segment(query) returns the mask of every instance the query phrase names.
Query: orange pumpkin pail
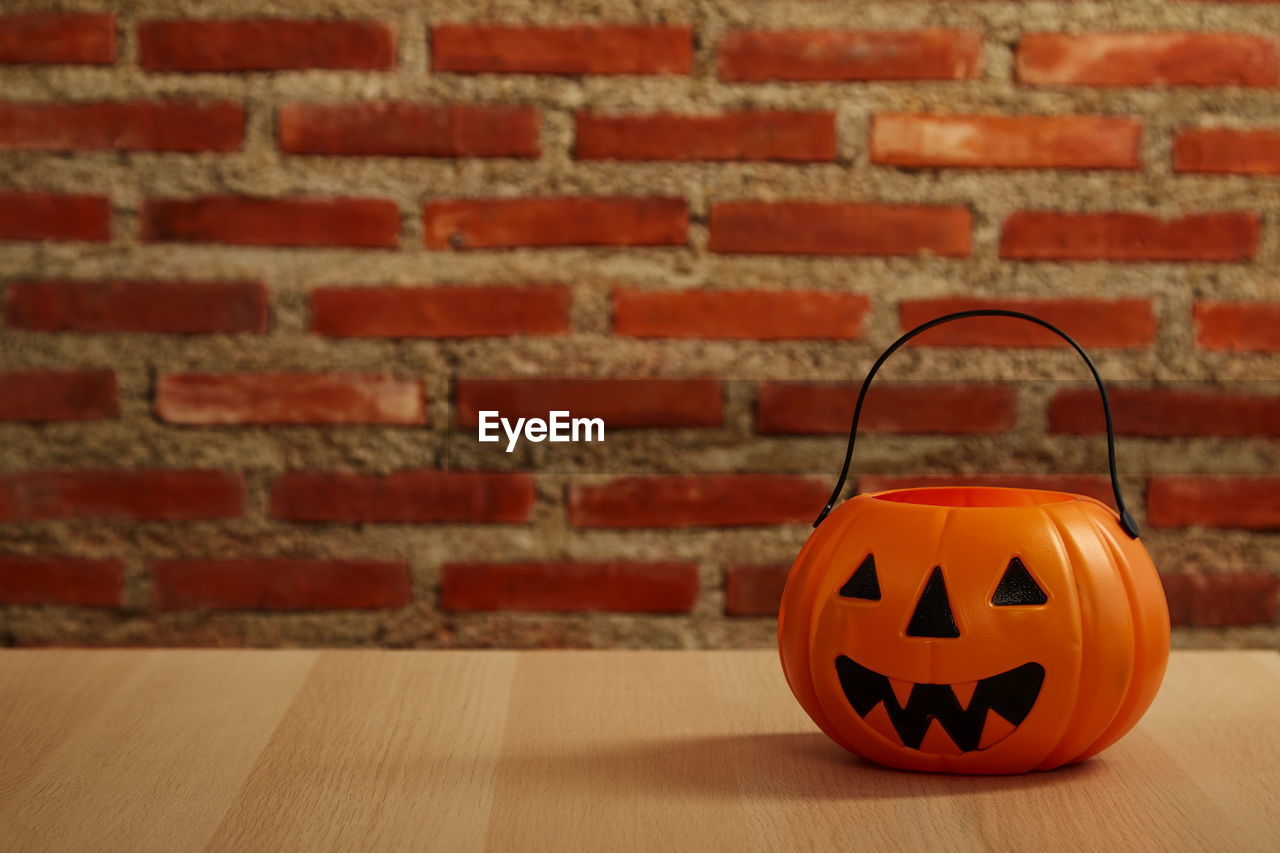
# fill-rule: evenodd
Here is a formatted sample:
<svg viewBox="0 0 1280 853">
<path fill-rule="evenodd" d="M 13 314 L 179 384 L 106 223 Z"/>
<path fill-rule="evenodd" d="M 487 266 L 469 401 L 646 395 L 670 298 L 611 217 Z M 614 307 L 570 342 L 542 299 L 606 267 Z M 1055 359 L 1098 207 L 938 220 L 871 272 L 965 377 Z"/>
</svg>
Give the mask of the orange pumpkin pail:
<svg viewBox="0 0 1280 853">
<path fill-rule="evenodd" d="M 904 334 L 872 365 L 858 397 L 843 469 L 835 489 L 788 576 L 779 613 L 778 645 L 786 679 L 803 708 L 829 737 L 853 753 L 881 764 L 904 769 L 964 773 L 1011 773 L 1053 768 L 1088 758 L 1115 742 L 1134 726 L 1153 700 L 1166 668 L 1170 638 L 1168 611 L 1160 580 L 1122 499 L 1116 467 L 1113 428 L 1105 387 L 1093 363 L 1075 341 L 1050 323 L 1022 312 L 988 309 L 943 315 Z M 1098 385 L 1105 417 L 1115 510 L 1093 498 L 1059 491 L 969 486 L 904 489 L 857 495 L 836 506 L 848 474 L 864 398 L 877 370 L 892 353 L 916 335 L 939 324 L 973 316 L 1007 317 L 1034 322 L 1064 338 L 1084 359 Z"/>
</svg>

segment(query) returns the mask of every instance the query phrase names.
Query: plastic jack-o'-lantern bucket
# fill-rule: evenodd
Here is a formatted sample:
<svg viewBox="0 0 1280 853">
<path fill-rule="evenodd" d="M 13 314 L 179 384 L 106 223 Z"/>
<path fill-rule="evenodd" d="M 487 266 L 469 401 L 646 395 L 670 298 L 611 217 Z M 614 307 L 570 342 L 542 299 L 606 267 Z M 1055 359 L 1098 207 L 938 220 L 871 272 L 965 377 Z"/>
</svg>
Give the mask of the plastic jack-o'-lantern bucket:
<svg viewBox="0 0 1280 853">
<path fill-rule="evenodd" d="M 991 309 L 943 315 L 904 334 L 873 364 L 858 395 L 844 466 L 834 492 L 788 576 L 779 615 L 779 645 L 783 668 L 792 692 L 824 733 L 849 751 L 884 765 L 912 770 L 995 774 L 1054 768 L 1096 755 L 1131 729 L 1151 703 L 1163 678 L 1169 651 L 1169 616 L 1160 581 L 1122 499 L 1117 476 L 1110 409 L 1102 379 L 1081 346 L 1052 324 L 1021 312 Z M 1118 512 L 1090 497 L 1055 491 L 989 487 L 912 488 L 857 495 L 836 507 L 848 473 L 864 398 L 875 374 L 889 356 L 916 335 L 939 324 L 973 316 L 1011 317 L 1037 323 L 1062 337 L 1085 359 L 1100 391 L 1106 423 L 1112 489 Z"/>
</svg>

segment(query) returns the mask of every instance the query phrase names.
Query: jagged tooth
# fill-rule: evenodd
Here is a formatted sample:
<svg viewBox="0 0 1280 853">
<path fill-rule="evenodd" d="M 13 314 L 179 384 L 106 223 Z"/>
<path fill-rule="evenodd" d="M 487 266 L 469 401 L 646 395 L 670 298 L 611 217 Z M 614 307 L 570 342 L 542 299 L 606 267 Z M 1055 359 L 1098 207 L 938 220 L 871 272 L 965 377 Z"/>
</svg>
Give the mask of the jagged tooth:
<svg viewBox="0 0 1280 853">
<path fill-rule="evenodd" d="M 915 686 L 914 682 L 905 681 L 893 678 L 888 678 L 892 689 L 900 708 L 906 708 L 910 698 L 911 693 Z"/>
<path fill-rule="evenodd" d="M 880 702 L 863 718 L 867 725 L 887 739 L 892 745 L 902 745 L 901 739 L 893 725 L 884 704 Z"/>
<path fill-rule="evenodd" d="M 1016 726 L 994 711 L 990 710 L 987 712 L 978 749 L 985 749 L 1004 739 L 1015 730 Z"/>
<path fill-rule="evenodd" d="M 922 752 L 938 755 L 960 755 L 964 752 L 953 740 L 939 721 L 934 718 L 930 724 L 919 747 Z"/>
<path fill-rule="evenodd" d="M 957 700 L 960 707 L 964 710 L 968 710 L 970 704 L 979 682 L 976 680 L 965 682 L 951 684 L 951 688 Z"/>
</svg>

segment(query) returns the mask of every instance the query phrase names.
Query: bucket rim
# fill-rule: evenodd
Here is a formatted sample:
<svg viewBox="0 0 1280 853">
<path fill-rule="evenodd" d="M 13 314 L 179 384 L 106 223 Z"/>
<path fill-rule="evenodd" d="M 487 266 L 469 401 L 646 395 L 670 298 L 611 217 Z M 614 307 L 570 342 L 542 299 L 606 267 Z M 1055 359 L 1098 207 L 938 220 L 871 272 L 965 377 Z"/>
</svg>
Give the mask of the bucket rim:
<svg viewBox="0 0 1280 853">
<path fill-rule="evenodd" d="M 1092 503 L 1097 501 L 1087 496 L 1058 490 L 987 485 L 928 485 L 893 489 L 864 493 L 860 496 L 887 503 L 895 503 L 910 506 L 936 507 L 952 509 L 1022 509 L 1055 505 L 1084 501 Z M 1014 500 L 1013 495 L 1031 499 Z"/>
</svg>

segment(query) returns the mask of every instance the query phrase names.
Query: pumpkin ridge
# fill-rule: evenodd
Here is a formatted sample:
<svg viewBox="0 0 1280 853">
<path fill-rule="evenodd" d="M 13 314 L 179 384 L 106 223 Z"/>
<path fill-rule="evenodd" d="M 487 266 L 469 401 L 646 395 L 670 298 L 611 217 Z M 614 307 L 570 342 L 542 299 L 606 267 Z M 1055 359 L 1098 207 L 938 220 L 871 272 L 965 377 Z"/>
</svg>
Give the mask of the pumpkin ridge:
<svg viewBox="0 0 1280 853">
<path fill-rule="evenodd" d="M 1111 532 L 1100 524 L 1097 518 L 1090 516 L 1089 520 L 1112 555 L 1126 592 L 1126 599 L 1134 626 L 1133 676 L 1112 722 L 1081 754 L 1077 760 L 1087 758 L 1101 751 L 1127 733 L 1147 710 L 1162 680 L 1167 664 L 1167 639 L 1161 647 L 1149 648 L 1141 627 L 1144 623 L 1142 609 L 1148 601 L 1140 592 L 1130 569 L 1129 560 Z M 1163 659 L 1159 667 L 1160 673 L 1153 677 L 1154 685 L 1144 705 L 1142 687 L 1137 676 L 1151 668 L 1161 650 Z M 1161 603 L 1165 603 L 1161 589 Z M 1166 622 L 1165 637 L 1169 633 Z"/>
<path fill-rule="evenodd" d="M 821 730 L 847 750 L 853 751 L 850 745 L 840 736 L 821 705 L 814 678 L 812 657 L 810 652 L 821 599 L 817 593 L 817 588 L 821 583 L 821 572 L 818 567 L 826 565 L 852 524 L 866 508 L 866 503 L 855 503 L 856 497 L 840 504 L 810 535 L 788 574 L 780 607 L 778 631 L 780 650 L 787 641 L 783 609 L 790 610 L 789 601 L 795 599 L 796 615 L 786 623 L 794 625 L 798 621 L 803 625 L 803 646 L 798 657 L 803 663 L 792 668 L 787 666 L 786 656 L 782 654 L 784 677 L 790 682 L 793 677 L 802 683 L 798 691 L 793 684 L 792 691 Z M 810 542 L 816 546 L 806 561 L 801 560 L 809 549 Z M 787 595 L 793 582 L 800 584 L 793 594 Z M 836 525 L 835 529 L 822 530 L 825 525 Z M 848 511 L 842 514 L 840 510 L 850 504 Z M 801 693 L 810 698 L 808 702 L 801 699 Z M 815 542 L 820 533 L 826 538 Z M 810 583 L 809 574 L 817 574 Z"/>
<path fill-rule="evenodd" d="M 936 539 L 936 543 L 932 560 L 934 566 L 941 566 L 942 554 L 948 538 L 948 531 L 956 518 L 955 507 L 942 507 L 944 514 Z M 934 654 L 930 654 L 928 673 L 930 682 L 939 682 L 937 661 Z M 930 581 L 926 574 L 924 584 L 914 598 L 917 602 Z M 956 627 L 963 635 L 963 626 L 957 623 Z M 945 570 L 942 575 L 945 584 Z M 930 651 L 937 651 L 935 647 Z M 908 626 L 903 626 L 905 631 Z"/>
<path fill-rule="evenodd" d="M 1082 750 L 1078 759 L 1093 754 L 1094 747 L 1105 739 L 1116 725 L 1116 721 L 1123 718 L 1126 708 L 1129 703 L 1134 690 L 1134 677 L 1140 665 L 1138 633 L 1139 615 L 1136 611 L 1137 603 L 1134 598 L 1135 590 L 1125 564 L 1125 555 L 1117 548 L 1115 543 L 1094 517 L 1090 516 L 1089 520 L 1099 539 L 1108 550 L 1126 592 L 1127 608 L 1134 626 L 1134 645 L 1131 658 L 1132 662 L 1130 680 L 1111 720 L 1102 730 L 1095 739 Z M 1122 735 L 1128 728 L 1121 728 Z"/>
<path fill-rule="evenodd" d="M 1074 696 L 1071 711 L 1066 718 L 1070 721 L 1077 720 L 1086 697 L 1081 689 L 1086 663 L 1083 646 L 1085 636 L 1084 591 L 1082 591 L 1075 575 L 1075 562 L 1068 540 L 1080 551 L 1078 541 L 1079 531 L 1065 528 L 1061 520 L 1054 513 L 1046 513 L 1068 557 L 1066 564 L 1072 570 L 1068 572 L 1077 605 L 1077 634 L 1081 647 L 1080 670 L 1073 688 Z M 1047 766 L 1057 766 L 1078 761 L 1084 750 L 1096 740 L 1096 736 L 1079 748 L 1073 748 L 1072 754 L 1061 756 L 1057 754 L 1072 734 L 1068 724 L 1047 755 L 1055 759 Z M 1101 546 L 1107 551 L 1113 564 L 1119 559 L 1098 530 L 1093 513 L 1084 507 L 1077 507 L 1077 511 Z M 1098 731 L 1099 736 L 1108 729 L 1123 703 L 1123 694 Z M 1128 679 L 1132 683 L 1135 654 L 1131 651 L 1129 656 Z M 1094 503 L 1110 512 L 1109 508 L 1099 502 Z M 1131 614 L 1130 619 L 1136 634 L 1136 627 Z"/>
<path fill-rule="evenodd" d="M 1074 571 L 1074 564 L 1066 533 L 1061 526 L 1055 512 L 1062 504 L 1029 506 L 1040 519 L 1045 528 L 1052 536 L 1062 563 L 1065 567 L 1064 574 L 1068 588 L 1058 606 L 1066 606 L 1069 601 L 1073 609 L 1073 644 L 1078 647 L 1082 646 L 1084 633 L 1084 618 L 1080 601 L 1081 595 Z M 1076 677 L 1070 684 L 1071 713 L 1058 715 L 1062 725 L 1053 737 L 1044 739 L 1050 744 L 1042 753 L 1027 764 L 1028 769 L 1040 767 L 1046 758 L 1051 756 L 1068 734 L 1075 710 L 1080 702 L 1080 661 L 1077 670 Z M 1055 671 L 1054 676 L 1060 678 L 1063 674 Z"/>
</svg>

